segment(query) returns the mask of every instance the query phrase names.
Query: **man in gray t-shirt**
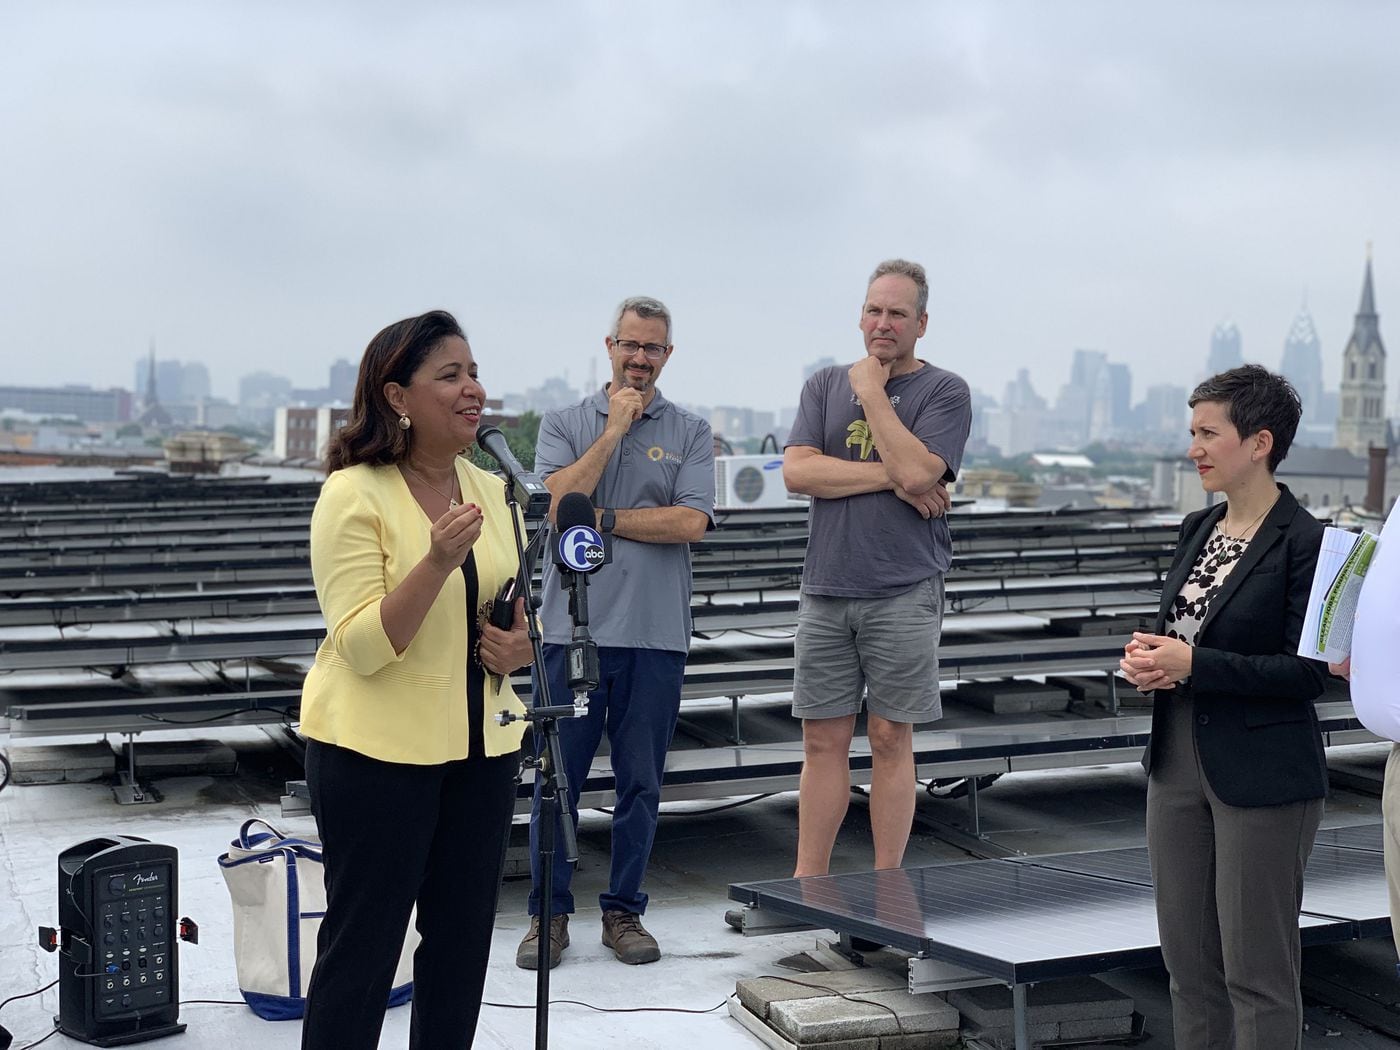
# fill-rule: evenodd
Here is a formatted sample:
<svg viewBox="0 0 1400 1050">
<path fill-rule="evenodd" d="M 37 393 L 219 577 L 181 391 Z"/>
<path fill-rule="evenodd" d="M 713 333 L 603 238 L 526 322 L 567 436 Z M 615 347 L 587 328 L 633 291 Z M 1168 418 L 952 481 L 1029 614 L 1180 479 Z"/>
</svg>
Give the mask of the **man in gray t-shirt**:
<svg viewBox="0 0 1400 1050">
<path fill-rule="evenodd" d="M 609 885 L 599 899 L 603 941 L 623 963 L 640 964 L 658 960 L 661 948 L 640 921 L 649 899 L 642 886 L 656 827 L 665 756 L 677 719 L 690 636 L 691 572 L 689 542 L 701 539 L 712 525 L 715 488 L 712 432 L 707 422 L 664 398 L 655 383 L 672 353 L 670 313 L 659 300 L 640 297 L 623 300 L 606 341 L 612 380 L 579 404 L 545 414 L 540 425 L 535 465 L 558 504 L 564 493 L 581 492 L 593 498 L 600 531 L 608 535 L 613 560 L 590 577 L 590 628 L 599 651 L 600 683 L 590 694 L 586 716 L 561 720 L 558 729 L 569 789 L 568 805 L 576 820 L 579 794 L 604 734 L 608 737 L 617 798 L 613 812 Z M 542 894 L 550 893 L 552 917 L 548 933 L 550 966 L 557 964 L 569 942 L 568 922 L 575 909 L 569 864 L 554 862 L 552 886 L 543 886 L 536 849 L 531 849 L 533 888 L 527 904 L 532 924 L 517 952 L 517 966 L 536 967 Z M 543 583 L 544 669 L 554 704 L 569 696 L 564 653 L 572 628 L 556 568 L 547 563 Z M 532 848 L 539 840 L 539 781 L 530 823 Z"/>
<path fill-rule="evenodd" d="M 867 355 L 852 366 L 824 368 L 807 380 L 783 456 L 786 487 L 811 496 L 810 539 L 804 567 L 795 656 L 794 715 L 802 719 L 805 757 L 800 786 L 797 876 L 825 874 L 850 791 L 849 753 L 857 714 L 865 697 L 872 764 L 870 803 L 876 869 L 899 867 L 911 828 L 916 786 L 912 746 L 913 725 L 940 717 L 937 656 L 943 605 L 943 577 L 951 561 L 946 483 L 957 475 L 971 422 L 970 392 L 964 379 L 914 357 L 915 344 L 926 330 L 928 285 L 921 265 L 894 259 L 878 266 L 869 283 L 860 322 Z"/>
</svg>

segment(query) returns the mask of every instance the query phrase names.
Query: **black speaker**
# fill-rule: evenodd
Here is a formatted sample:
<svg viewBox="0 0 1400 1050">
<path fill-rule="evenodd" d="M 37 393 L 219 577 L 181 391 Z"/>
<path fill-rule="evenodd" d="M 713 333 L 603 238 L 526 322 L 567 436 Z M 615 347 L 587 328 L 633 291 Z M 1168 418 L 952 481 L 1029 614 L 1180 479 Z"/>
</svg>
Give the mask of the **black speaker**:
<svg viewBox="0 0 1400 1050">
<path fill-rule="evenodd" d="M 88 840 L 66 849 L 58 858 L 58 882 L 60 937 L 59 1013 L 55 1020 L 58 1029 L 71 1038 L 103 1047 L 133 1043 L 185 1031 L 186 1025 L 179 1023 L 177 850 L 127 835 Z"/>
</svg>

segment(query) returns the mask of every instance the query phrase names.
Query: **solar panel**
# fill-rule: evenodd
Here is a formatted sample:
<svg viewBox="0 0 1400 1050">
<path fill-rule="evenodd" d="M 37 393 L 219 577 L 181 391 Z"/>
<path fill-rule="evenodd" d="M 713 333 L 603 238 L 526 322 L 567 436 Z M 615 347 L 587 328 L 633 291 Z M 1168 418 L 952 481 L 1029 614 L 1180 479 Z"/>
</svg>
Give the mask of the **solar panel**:
<svg viewBox="0 0 1400 1050">
<path fill-rule="evenodd" d="M 1323 844 L 1320 835 L 1304 874 L 1303 916 L 1358 924 L 1357 936 L 1385 936 L 1389 931 L 1388 893 L 1381 854 L 1364 850 Z M 1150 887 L 1152 882 L 1146 847 L 1014 859 L 1013 863 L 1030 865 Z M 1317 943 L 1318 924 L 1304 921 L 1304 944 Z M 1351 838 L 1362 838 L 1363 829 L 1345 829 L 1354 832 Z"/>
<path fill-rule="evenodd" d="M 1160 950 L 1146 849 L 1137 848 L 791 879 L 731 885 L 731 899 L 809 923 L 967 967 L 1012 984 L 1160 964 Z M 1388 932 L 1379 856 L 1361 851 L 1318 847 L 1306 875 L 1305 912 L 1300 918 L 1303 942 L 1308 945 L 1343 941 Z"/>
<path fill-rule="evenodd" d="M 1379 824 L 1368 824 L 1339 828 L 1320 830 L 1316 839 L 1316 844 L 1341 848 L 1356 849 L 1379 853 L 1383 852 L 1383 827 Z"/>
<path fill-rule="evenodd" d="M 1303 908 L 1307 912 L 1351 921 L 1356 924 L 1358 937 L 1388 936 L 1391 930 L 1388 891 L 1382 854 L 1363 850 L 1317 845 L 1311 854 L 1304 878 Z"/>
<path fill-rule="evenodd" d="M 1017 983 L 1159 963 L 1160 957 L 1151 889 L 1133 884 L 1107 881 L 1029 865 L 987 861 L 737 885 L 730 888 L 730 898 L 844 933 L 870 938 L 903 950 L 962 965 L 1001 980 Z"/>
</svg>

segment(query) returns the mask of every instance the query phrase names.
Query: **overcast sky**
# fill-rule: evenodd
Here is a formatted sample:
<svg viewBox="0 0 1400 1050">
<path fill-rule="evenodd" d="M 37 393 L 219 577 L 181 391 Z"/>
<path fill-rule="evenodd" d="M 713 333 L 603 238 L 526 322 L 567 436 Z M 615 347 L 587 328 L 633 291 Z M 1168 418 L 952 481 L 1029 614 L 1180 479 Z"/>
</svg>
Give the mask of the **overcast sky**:
<svg viewBox="0 0 1400 1050">
<path fill-rule="evenodd" d="M 1219 320 L 1240 325 L 1246 358 L 1277 368 L 1285 335 L 1305 295 L 1323 342 L 1326 380 L 1335 384 L 1371 240 L 1383 336 L 1400 348 L 1400 71 L 1400 5 L 1388 3 L 738 3 L 72 3 L 0 3 L 0 333 L 5 383 L 131 385 L 132 364 L 155 338 L 158 357 L 207 362 L 216 394 L 233 397 L 239 375 L 263 368 L 321 386 L 333 358 L 357 358 L 383 324 L 436 306 L 453 310 L 468 330 L 489 393 L 518 391 L 562 370 L 579 386 L 598 361 L 612 306 L 625 294 L 656 294 L 674 310 L 676 352 L 660 385 L 675 400 L 774 407 L 796 403 L 803 364 L 826 355 L 853 360 L 862 350 L 856 321 L 870 267 L 891 254 L 923 261 L 934 287 L 922 357 L 951 368 L 996 398 L 1019 366 L 1052 398 L 1077 347 L 1098 349 L 1133 366 L 1135 401 L 1149 383 L 1195 381 Z"/>
</svg>

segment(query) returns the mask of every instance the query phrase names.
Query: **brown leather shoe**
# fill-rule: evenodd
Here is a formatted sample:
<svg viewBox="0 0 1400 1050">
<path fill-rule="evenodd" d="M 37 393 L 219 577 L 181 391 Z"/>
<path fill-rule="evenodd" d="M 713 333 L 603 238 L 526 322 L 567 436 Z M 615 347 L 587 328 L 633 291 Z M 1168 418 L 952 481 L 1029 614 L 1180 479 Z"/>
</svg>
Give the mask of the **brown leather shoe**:
<svg viewBox="0 0 1400 1050">
<path fill-rule="evenodd" d="M 642 925 L 640 915 L 620 910 L 607 910 L 602 913 L 602 943 L 613 950 L 620 961 L 634 965 L 657 961 L 660 957 L 659 945 L 655 939 Z"/>
<path fill-rule="evenodd" d="M 540 933 L 540 923 L 538 914 L 530 917 L 530 927 L 517 949 L 516 965 L 522 969 L 536 970 L 538 966 L 538 956 Z M 549 968 L 552 969 L 560 963 L 563 951 L 570 943 L 568 931 L 569 914 L 551 915 L 549 958 Z"/>
</svg>

